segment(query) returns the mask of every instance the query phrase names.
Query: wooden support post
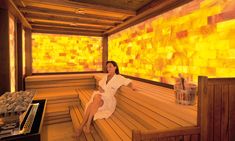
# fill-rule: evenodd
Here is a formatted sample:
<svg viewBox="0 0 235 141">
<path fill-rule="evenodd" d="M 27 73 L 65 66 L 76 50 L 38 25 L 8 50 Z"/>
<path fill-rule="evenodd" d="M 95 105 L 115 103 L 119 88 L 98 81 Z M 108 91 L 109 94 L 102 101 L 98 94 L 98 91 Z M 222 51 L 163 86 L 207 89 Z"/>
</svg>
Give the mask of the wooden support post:
<svg viewBox="0 0 235 141">
<path fill-rule="evenodd" d="M 18 60 L 17 58 L 18 70 L 18 90 L 23 90 L 24 88 L 24 83 L 23 78 L 24 80 L 23 76 L 24 78 L 23 73 L 23 68 L 24 70 L 23 65 L 23 45 L 22 47 L 23 43 L 22 45 L 23 40 L 22 33 L 23 28 L 22 23 L 17 23 L 17 56 Z"/>
<path fill-rule="evenodd" d="M 104 35 L 106 36 L 103 36 L 102 41 L 102 68 L 103 72 L 107 72 L 106 67 L 106 63 L 108 60 L 108 36 Z"/>
<path fill-rule="evenodd" d="M 9 41 L 9 14 L 7 9 L 2 9 L 2 7 L 0 7 L 0 43 L 0 63 L 0 95 L 7 91 L 10 91 L 10 64 Z"/>
<path fill-rule="evenodd" d="M 199 94 L 198 101 L 199 102 L 198 105 L 199 109 L 198 110 L 198 125 L 200 125 L 201 131 L 200 133 L 201 137 L 201 141 L 207 141 L 208 137 L 208 101 L 209 97 L 207 93 L 207 79 L 208 81 L 207 77 L 199 76 L 198 85 L 199 83 L 198 90 L 198 96 Z"/>
<path fill-rule="evenodd" d="M 31 30 L 27 28 L 25 31 L 25 49 L 26 65 L 26 76 L 28 76 L 32 75 L 32 35 Z"/>
</svg>

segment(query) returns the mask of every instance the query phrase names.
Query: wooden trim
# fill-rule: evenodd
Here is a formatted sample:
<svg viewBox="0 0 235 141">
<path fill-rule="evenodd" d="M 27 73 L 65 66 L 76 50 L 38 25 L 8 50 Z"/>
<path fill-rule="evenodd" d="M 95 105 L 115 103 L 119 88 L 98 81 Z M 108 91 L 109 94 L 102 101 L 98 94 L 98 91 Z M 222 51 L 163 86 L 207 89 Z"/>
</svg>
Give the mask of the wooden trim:
<svg viewBox="0 0 235 141">
<path fill-rule="evenodd" d="M 8 5 L 9 9 L 10 12 L 22 22 L 24 26 L 30 29 L 31 29 L 31 26 L 20 11 L 19 10 L 12 0 L 7 0 Z"/>
<path fill-rule="evenodd" d="M 41 8 L 29 6 L 27 7 L 23 7 L 19 8 L 21 12 L 26 13 L 40 14 L 49 15 L 54 15 L 58 16 L 59 15 L 63 17 L 79 18 L 95 20 L 107 21 L 108 22 L 121 23 L 123 22 L 122 19 L 113 17 L 109 17 L 96 15 L 88 14 L 87 13 L 81 14 L 73 12 L 57 10 L 54 10 L 46 8 Z"/>
<path fill-rule="evenodd" d="M 102 73 L 102 71 L 88 71 L 86 72 L 58 72 L 44 73 L 34 73 L 31 75 L 49 75 L 62 74 L 84 74 L 89 73 L 87 74 L 92 73 Z"/>
<path fill-rule="evenodd" d="M 141 141 L 141 131 L 139 130 L 133 130 L 132 133 L 132 141 Z"/>
<path fill-rule="evenodd" d="M 9 14 L 7 9 L 1 9 L 0 7 L 0 41 L 1 45 L 0 58 L 0 64 L 1 68 L 0 73 L 0 95 L 1 95 L 5 92 L 10 91 L 10 65 L 9 48 Z"/>
<path fill-rule="evenodd" d="M 37 26 L 33 26 L 33 30 L 38 30 L 53 31 L 59 31 L 70 32 L 74 33 L 73 32 L 79 33 L 79 32 L 83 33 L 83 32 L 88 34 L 92 34 L 97 35 L 95 34 L 100 35 L 102 35 L 103 32 L 101 31 L 91 31 L 84 29 L 74 29 L 64 28 L 50 27 L 45 27 Z"/>
<path fill-rule="evenodd" d="M 33 29 L 32 32 L 35 33 L 42 33 L 55 34 L 59 34 L 72 35 L 76 35 L 89 36 L 93 36 L 102 37 L 103 34 L 101 33 L 94 33 L 82 32 L 70 31 L 66 31 L 52 30 L 45 30 L 37 29 Z"/>
<path fill-rule="evenodd" d="M 103 72 L 107 72 L 106 67 L 106 63 L 108 60 L 108 37 L 107 36 L 103 36 L 102 41 L 102 68 Z"/>
<path fill-rule="evenodd" d="M 131 79 L 143 82 L 151 84 L 160 86 L 165 87 L 171 89 L 173 89 L 173 85 L 165 83 L 153 81 L 151 80 L 140 78 L 132 76 L 130 76 L 122 74 L 124 76 Z"/>
<path fill-rule="evenodd" d="M 36 25 L 47 26 L 51 26 L 55 27 L 58 26 L 72 28 L 83 28 L 87 29 L 87 28 L 96 30 L 100 30 L 104 31 L 108 28 L 106 27 L 101 26 L 99 27 L 95 27 L 89 26 L 79 25 L 75 23 L 76 24 L 70 24 L 72 23 L 68 24 L 57 23 L 45 22 L 30 22 L 31 25 L 35 25 L 36 23 Z"/>
<path fill-rule="evenodd" d="M 134 11 L 121 9 L 109 7 L 101 5 L 95 5 L 86 3 L 78 2 L 67 1 L 59 0 L 23 0 L 27 3 L 32 6 L 36 6 L 37 4 L 46 5 L 51 5 L 65 7 L 77 9 L 82 8 L 82 9 L 86 9 L 97 10 L 107 12 L 111 12 L 119 14 L 121 14 L 129 16 L 135 16 L 136 14 L 136 12 Z"/>
<path fill-rule="evenodd" d="M 86 20 L 79 18 L 77 18 L 63 17 L 56 15 L 58 16 L 53 15 L 49 15 L 37 14 L 26 13 L 25 16 L 27 19 L 36 20 L 45 20 L 49 21 L 62 22 L 60 21 L 64 22 L 79 23 L 88 24 L 95 25 L 99 25 L 113 27 L 116 25 L 114 23 L 106 22 L 94 20 L 93 21 L 91 20 Z"/>
<path fill-rule="evenodd" d="M 58 30 L 62 28 L 62 29 L 79 30 L 94 31 L 102 32 L 106 30 L 105 29 L 93 28 L 87 27 L 83 27 L 77 26 L 79 27 L 73 26 L 67 26 L 69 25 L 65 26 L 67 25 L 63 26 L 57 24 L 55 25 L 47 24 L 43 24 L 33 23 L 31 24 L 33 28 L 36 27 L 51 28 L 52 27 L 53 28 L 57 28 Z"/>
<path fill-rule="evenodd" d="M 24 75 L 28 76 L 32 75 L 32 36 L 31 38 L 32 34 L 30 29 L 25 29 L 25 53 L 26 57 L 25 55 L 26 59 L 26 74 Z"/>
<path fill-rule="evenodd" d="M 137 24 L 147 20 L 151 18 L 161 14 L 175 8 L 191 1 L 193 0 L 161 0 L 157 1 L 154 7 L 150 6 L 149 7 L 149 8 L 142 12 L 140 9 L 141 12 L 137 14 L 137 16 L 130 18 L 123 23 L 105 32 L 105 34 L 110 35 L 118 32 L 129 27 Z M 146 7 L 148 7 L 147 5 Z"/>
</svg>

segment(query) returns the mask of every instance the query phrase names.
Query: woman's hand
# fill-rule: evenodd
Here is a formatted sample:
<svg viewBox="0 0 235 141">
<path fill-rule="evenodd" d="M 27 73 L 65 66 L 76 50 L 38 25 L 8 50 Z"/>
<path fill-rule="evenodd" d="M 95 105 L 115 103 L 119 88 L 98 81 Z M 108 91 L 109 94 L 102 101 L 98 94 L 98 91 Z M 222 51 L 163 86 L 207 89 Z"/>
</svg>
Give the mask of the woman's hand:
<svg viewBox="0 0 235 141">
<path fill-rule="evenodd" d="M 128 84 L 128 88 L 129 87 L 134 91 L 138 90 L 133 86 L 133 82 L 131 82 Z"/>
<path fill-rule="evenodd" d="M 99 86 L 98 89 L 100 93 L 104 93 L 105 92 L 103 88 Z"/>
</svg>

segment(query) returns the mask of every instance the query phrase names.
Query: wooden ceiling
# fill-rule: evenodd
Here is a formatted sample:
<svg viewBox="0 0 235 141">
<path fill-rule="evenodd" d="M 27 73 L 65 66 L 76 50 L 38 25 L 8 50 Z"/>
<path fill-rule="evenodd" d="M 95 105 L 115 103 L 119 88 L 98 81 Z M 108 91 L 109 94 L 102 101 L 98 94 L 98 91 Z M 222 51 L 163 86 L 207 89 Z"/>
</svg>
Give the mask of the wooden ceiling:
<svg viewBox="0 0 235 141">
<path fill-rule="evenodd" d="M 116 32 L 136 23 L 140 22 L 146 19 L 162 13 L 168 10 L 176 7 L 190 1 L 191 0 L 8 0 L 13 2 L 16 5 L 20 12 L 25 18 L 32 28 L 32 32 L 51 33 L 74 34 L 82 35 L 99 36 L 108 35 Z"/>
</svg>

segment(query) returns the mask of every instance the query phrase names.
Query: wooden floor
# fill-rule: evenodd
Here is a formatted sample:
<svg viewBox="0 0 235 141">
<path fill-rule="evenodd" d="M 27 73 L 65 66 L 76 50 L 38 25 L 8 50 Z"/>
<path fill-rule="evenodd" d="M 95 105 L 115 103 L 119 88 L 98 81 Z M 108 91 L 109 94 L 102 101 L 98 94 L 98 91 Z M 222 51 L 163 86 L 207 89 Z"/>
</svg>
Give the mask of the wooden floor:
<svg viewBox="0 0 235 141">
<path fill-rule="evenodd" d="M 63 123 L 47 125 L 43 127 L 42 137 L 42 141 L 76 141 L 76 140 L 73 136 L 74 134 L 72 122 L 65 122 Z"/>
</svg>

